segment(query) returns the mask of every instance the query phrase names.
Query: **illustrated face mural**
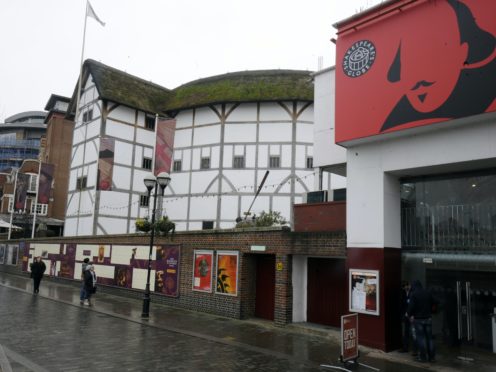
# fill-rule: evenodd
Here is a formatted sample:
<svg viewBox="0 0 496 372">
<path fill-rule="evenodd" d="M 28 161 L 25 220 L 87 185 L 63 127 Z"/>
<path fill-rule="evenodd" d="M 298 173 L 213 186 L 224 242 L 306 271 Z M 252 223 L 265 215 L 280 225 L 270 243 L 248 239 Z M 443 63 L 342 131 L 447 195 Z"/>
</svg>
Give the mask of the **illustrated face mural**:
<svg viewBox="0 0 496 372">
<path fill-rule="evenodd" d="M 336 143 L 379 134 L 478 114 L 496 110 L 496 23 L 493 18 L 496 11 L 496 2 L 469 0 L 441 0 L 420 2 L 402 9 L 391 16 L 365 26 L 344 28 L 338 40 L 338 58 L 342 67 L 336 69 Z M 350 72 L 353 65 L 350 58 L 359 44 L 364 43 L 371 58 L 361 71 Z"/>
<path fill-rule="evenodd" d="M 402 36 L 401 45 L 399 49 L 401 62 L 400 82 L 404 87 L 408 99 L 416 111 L 423 112 L 430 112 L 436 110 L 448 99 L 455 87 L 467 56 L 468 47 L 467 43 L 460 44 L 460 36 L 455 11 L 446 3 L 440 3 L 439 6 L 433 7 L 433 19 L 443 19 L 443 22 L 432 24 L 431 19 L 419 18 L 415 32 L 408 33 Z M 418 46 L 420 39 L 428 53 L 419 53 Z"/>
</svg>

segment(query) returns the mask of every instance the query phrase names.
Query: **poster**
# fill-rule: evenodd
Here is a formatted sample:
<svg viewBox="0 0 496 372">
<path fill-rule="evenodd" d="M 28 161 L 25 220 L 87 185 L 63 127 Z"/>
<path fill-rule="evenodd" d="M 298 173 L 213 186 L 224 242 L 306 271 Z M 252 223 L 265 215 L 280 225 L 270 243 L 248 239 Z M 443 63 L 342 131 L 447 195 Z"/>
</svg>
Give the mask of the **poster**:
<svg viewBox="0 0 496 372">
<path fill-rule="evenodd" d="M 124 265 L 116 265 L 114 268 L 114 277 L 115 285 L 119 287 L 130 288 L 132 288 L 132 269 L 130 266 Z"/>
<path fill-rule="evenodd" d="M 217 272 L 216 293 L 219 293 L 236 296 L 237 294 L 238 268 L 238 258 L 239 256 L 238 252 L 225 252 L 219 251 L 217 254 Z"/>
<path fill-rule="evenodd" d="M 207 292 L 212 292 L 212 275 L 213 251 L 204 251 L 200 250 L 194 252 L 193 273 L 193 290 Z"/>
<path fill-rule="evenodd" d="M 179 297 L 179 273 L 180 251 L 180 247 L 175 245 L 165 245 L 163 246 L 157 247 L 156 254 L 155 288 L 155 292 L 157 292 L 172 297 Z"/>
<path fill-rule="evenodd" d="M 349 310 L 352 312 L 356 312 L 375 315 L 379 315 L 379 271 L 373 270 L 368 270 L 350 269 L 349 274 L 350 291 L 349 292 Z"/>
</svg>

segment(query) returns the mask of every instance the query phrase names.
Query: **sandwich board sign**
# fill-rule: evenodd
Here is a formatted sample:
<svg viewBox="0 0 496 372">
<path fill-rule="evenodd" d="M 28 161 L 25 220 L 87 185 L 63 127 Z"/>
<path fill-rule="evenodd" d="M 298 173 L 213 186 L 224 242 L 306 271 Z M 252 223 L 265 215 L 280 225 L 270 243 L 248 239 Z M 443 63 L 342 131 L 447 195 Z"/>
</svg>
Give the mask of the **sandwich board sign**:
<svg viewBox="0 0 496 372">
<path fill-rule="evenodd" d="M 341 316 L 341 362 L 346 362 L 352 360 L 356 360 L 358 357 L 358 313 L 346 315 Z"/>
</svg>

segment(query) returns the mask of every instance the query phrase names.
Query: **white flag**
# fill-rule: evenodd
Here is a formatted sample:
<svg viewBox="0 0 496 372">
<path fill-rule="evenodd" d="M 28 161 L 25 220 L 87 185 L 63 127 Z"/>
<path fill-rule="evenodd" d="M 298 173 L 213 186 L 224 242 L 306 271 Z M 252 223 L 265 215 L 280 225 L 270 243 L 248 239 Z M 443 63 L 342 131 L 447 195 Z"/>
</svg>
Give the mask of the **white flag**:
<svg viewBox="0 0 496 372">
<path fill-rule="evenodd" d="M 105 23 L 99 19 L 99 18 L 94 11 L 89 1 L 87 3 L 87 10 L 86 15 L 94 19 L 98 22 L 103 26 L 105 26 Z"/>
</svg>

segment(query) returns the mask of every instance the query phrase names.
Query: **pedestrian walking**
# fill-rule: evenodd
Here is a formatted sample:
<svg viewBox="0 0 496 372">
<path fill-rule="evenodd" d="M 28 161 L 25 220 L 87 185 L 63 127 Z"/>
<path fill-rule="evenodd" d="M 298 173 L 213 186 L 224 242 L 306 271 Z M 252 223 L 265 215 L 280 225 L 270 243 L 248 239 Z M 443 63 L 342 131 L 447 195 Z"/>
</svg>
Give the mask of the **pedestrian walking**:
<svg viewBox="0 0 496 372">
<path fill-rule="evenodd" d="M 412 355 L 417 356 L 418 351 L 415 330 L 413 324 L 410 319 L 407 313 L 411 295 L 412 291 L 410 282 L 406 281 L 403 281 L 400 296 L 400 313 L 402 325 L 402 349 L 399 351 L 405 353 L 409 351 L 411 344 L 412 348 Z"/>
<path fill-rule="evenodd" d="M 421 283 L 417 280 L 412 283 L 412 291 L 407 311 L 408 315 L 413 323 L 416 335 L 419 352 L 418 361 L 423 362 L 435 362 L 435 348 L 432 333 L 432 309 L 437 305 L 431 293 L 422 287 Z"/>
<path fill-rule="evenodd" d="M 89 258 L 85 258 L 83 261 L 81 272 L 81 279 L 80 298 L 80 304 L 83 305 L 86 298 L 85 284 L 84 279 L 84 273 L 86 269 L 89 264 Z"/>
<path fill-rule="evenodd" d="M 43 277 L 46 267 L 45 263 L 42 260 L 41 256 L 39 256 L 34 258 L 34 262 L 30 265 L 31 271 L 31 277 L 33 280 L 34 288 L 33 286 L 33 291 L 34 295 L 39 293 L 39 289 L 40 283 Z"/>
<path fill-rule="evenodd" d="M 94 270 L 94 266 L 90 264 L 88 264 L 84 273 L 85 298 L 88 302 L 88 306 L 93 306 L 92 299 L 91 301 L 92 296 L 96 291 L 97 276 L 96 275 Z"/>
</svg>

